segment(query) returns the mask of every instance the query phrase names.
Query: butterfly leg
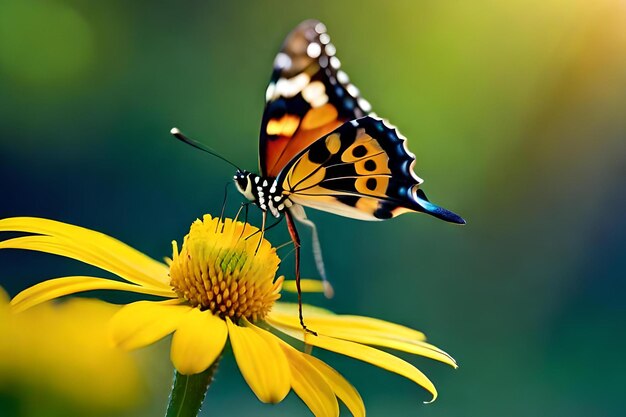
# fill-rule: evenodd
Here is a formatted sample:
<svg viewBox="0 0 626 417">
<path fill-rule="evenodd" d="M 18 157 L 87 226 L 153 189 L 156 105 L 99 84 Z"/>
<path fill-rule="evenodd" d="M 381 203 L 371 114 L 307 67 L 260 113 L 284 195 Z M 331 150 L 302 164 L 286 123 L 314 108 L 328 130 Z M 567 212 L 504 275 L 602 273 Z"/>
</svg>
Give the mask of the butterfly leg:
<svg viewBox="0 0 626 417">
<path fill-rule="evenodd" d="M 315 331 L 308 329 L 304 322 L 302 310 L 302 296 L 300 280 L 300 239 L 296 229 L 294 221 L 291 213 L 289 210 L 285 212 L 285 215 L 289 232 L 294 244 L 295 252 L 295 264 L 296 270 L 295 277 L 298 300 L 299 316 L 300 323 L 304 331 L 308 332 L 316 336 L 318 335 Z"/>
<path fill-rule="evenodd" d="M 265 227 L 267 215 L 267 211 L 263 211 L 262 218 L 261 235 L 255 251 L 255 255 L 256 255 L 259 249 L 264 238 L 265 231 Z"/>
<path fill-rule="evenodd" d="M 263 230 L 267 231 L 270 230 L 275 227 L 282 222 L 283 218 L 283 216 L 281 216 L 278 220 L 269 226 L 268 226 Z M 251 238 L 255 236 L 257 234 L 261 232 L 261 230 L 259 229 L 251 234 L 245 238 L 246 240 Z"/>
<path fill-rule="evenodd" d="M 317 230 L 315 223 L 308 219 L 303 207 L 299 205 L 294 205 L 291 209 L 294 218 L 299 222 L 310 228 L 312 236 L 313 253 L 317 268 L 323 282 L 324 294 L 326 298 L 332 298 L 334 294 L 333 288 L 326 276 L 324 264 L 321 247 Z"/>
<path fill-rule="evenodd" d="M 220 216 L 220 220 L 216 225 L 216 230 L 215 230 L 217 233 L 217 227 L 220 223 L 224 224 L 224 217 L 225 209 L 227 204 L 228 188 L 232 183 L 228 182 L 225 187 L 224 190 L 224 196 L 223 203 Z"/>
<path fill-rule="evenodd" d="M 247 221 L 249 205 L 251 203 L 242 203 L 234 219 L 234 223 L 235 222 L 237 221 L 242 210 L 245 208 L 245 213 L 244 226 L 241 233 L 239 237 L 240 238 L 242 237 L 245 231 L 247 225 Z M 223 232 L 223 227 L 222 230 Z"/>
</svg>

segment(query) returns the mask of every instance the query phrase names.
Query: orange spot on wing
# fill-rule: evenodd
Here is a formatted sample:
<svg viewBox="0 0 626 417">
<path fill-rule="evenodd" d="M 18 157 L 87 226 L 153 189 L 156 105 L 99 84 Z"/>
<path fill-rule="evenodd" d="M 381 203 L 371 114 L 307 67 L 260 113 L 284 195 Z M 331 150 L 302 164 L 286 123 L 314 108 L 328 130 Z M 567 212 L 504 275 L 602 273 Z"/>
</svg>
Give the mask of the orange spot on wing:
<svg viewBox="0 0 626 417">
<path fill-rule="evenodd" d="M 291 137 L 281 151 L 282 155 L 271 156 L 268 152 L 267 174 L 276 178 L 280 172 L 295 156 L 314 142 L 330 132 L 342 124 L 340 120 L 335 120 L 327 124 L 311 130 L 298 130 L 292 138 Z M 271 149 L 279 149 L 277 145 L 276 147 Z"/>
<path fill-rule="evenodd" d="M 310 161 L 308 154 L 306 154 L 294 164 L 287 176 L 287 184 L 283 184 L 284 187 L 293 187 L 288 191 L 292 192 L 296 192 L 299 190 L 311 188 L 323 181 L 325 176 L 325 169 L 318 164 Z"/>
<path fill-rule="evenodd" d="M 415 211 L 404 207 L 398 207 L 392 210 L 392 216 L 395 217 L 405 213 L 413 212 Z"/>
<path fill-rule="evenodd" d="M 332 155 L 336 154 L 339 150 L 341 146 L 341 142 L 340 135 L 336 133 L 330 135 L 326 138 L 325 142 L 327 149 Z"/>
<path fill-rule="evenodd" d="M 336 108 L 332 104 L 328 103 L 318 108 L 311 109 L 304 117 L 301 124 L 301 129 L 309 130 L 317 128 L 325 125 L 337 119 L 338 113 Z"/>
<path fill-rule="evenodd" d="M 361 197 L 357 202 L 355 207 L 359 210 L 369 214 L 373 214 L 376 210 L 378 207 L 378 202 L 377 200 L 364 197 Z"/>
<path fill-rule="evenodd" d="M 379 175 L 381 176 L 368 176 L 357 178 L 355 181 L 355 187 L 358 192 L 365 195 L 369 195 L 377 197 L 386 198 L 387 196 L 387 190 L 389 182 L 389 176 Z"/>
<path fill-rule="evenodd" d="M 298 127 L 300 120 L 301 119 L 297 116 L 289 114 L 285 114 L 281 119 L 272 119 L 267 123 L 266 130 L 267 135 L 274 135 L 291 136 L 295 132 Z"/>
</svg>

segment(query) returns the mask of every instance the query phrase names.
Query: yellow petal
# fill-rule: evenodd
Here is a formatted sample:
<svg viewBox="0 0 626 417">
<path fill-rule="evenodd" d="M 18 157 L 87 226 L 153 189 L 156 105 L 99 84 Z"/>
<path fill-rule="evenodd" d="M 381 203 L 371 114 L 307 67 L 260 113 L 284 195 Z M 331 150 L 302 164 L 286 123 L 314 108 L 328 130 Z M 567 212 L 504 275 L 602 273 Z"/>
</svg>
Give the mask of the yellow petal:
<svg viewBox="0 0 626 417">
<path fill-rule="evenodd" d="M 324 281 L 313 279 L 301 279 L 301 292 L 324 293 Z M 282 290 L 292 292 L 297 292 L 295 280 L 285 280 L 283 283 Z"/>
<path fill-rule="evenodd" d="M 107 253 L 101 248 L 94 248 L 87 245 L 79 246 L 73 240 L 52 236 L 37 235 L 15 238 L 0 242 L 0 249 L 18 249 L 39 251 L 78 260 L 105 270 L 117 275 L 130 282 L 152 288 L 164 289 L 169 286 L 159 280 L 154 280 L 143 271 L 135 266 L 126 264 L 126 260 L 115 258 L 119 256 L 113 252 Z"/>
<path fill-rule="evenodd" d="M 298 313 L 298 304 L 296 303 L 276 302 L 272 308 L 272 311 L 278 313 L 285 315 L 297 317 Z M 306 304 L 301 305 L 306 316 L 337 316 L 334 312 L 323 308 Z"/>
<path fill-rule="evenodd" d="M 10 231 L 39 234 L 44 236 L 30 236 L 8 240 L 0 243 L 0 248 L 17 248 L 41 251 L 69 257 L 104 269 L 135 283 L 162 288 L 169 284 L 168 270 L 167 266 L 154 260 L 129 246 L 115 239 L 104 234 L 80 227 L 46 219 L 25 217 L 0 219 L 0 231 Z"/>
<path fill-rule="evenodd" d="M 361 397 L 357 390 L 337 371 L 319 359 L 310 355 L 303 355 L 306 360 L 318 370 L 324 377 L 331 388 L 347 407 L 354 417 L 365 417 L 365 407 Z"/>
<path fill-rule="evenodd" d="M 432 345 L 422 341 L 406 339 L 392 333 L 387 333 L 369 328 L 356 325 L 352 327 L 345 325 L 349 324 L 349 320 L 342 320 L 334 321 L 330 319 L 319 320 L 318 318 L 305 315 L 305 321 L 308 326 L 319 334 L 327 336 L 365 344 L 390 348 L 422 356 L 442 362 L 457 368 L 457 365 L 454 359 L 444 351 Z M 272 314 L 265 320 L 272 325 L 285 326 L 297 330 L 301 329 L 300 323 L 298 318 L 279 314 Z M 346 316 L 337 316 L 333 317 L 339 319 Z"/>
<path fill-rule="evenodd" d="M 116 281 L 109 279 L 84 276 L 72 276 L 47 280 L 30 287 L 16 295 L 11 302 L 12 309 L 17 312 L 22 311 L 38 304 L 63 296 L 80 292 L 95 290 L 116 290 L 125 291 L 171 298 L 176 297 L 175 293 L 172 290 L 152 289 L 132 284 Z"/>
<path fill-rule="evenodd" d="M 284 352 L 289 364 L 291 372 L 291 386 L 296 393 L 310 409 L 316 417 L 335 417 L 339 416 L 339 406 L 334 392 L 324 376 L 318 370 L 316 366 L 306 360 L 306 355 L 296 350 L 284 342 L 279 344 Z"/>
<path fill-rule="evenodd" d="M 176 330 L 183 317 L 191 310 L 191 306 L 179 305 L 173 305 L 171 301 L 178 302 L 178 300 L 169 300 L 165 302 L 140 301 L 124 306 L 112 318 L 109 325 L 110 337 L 115 346 L 130 350 L 149 345 L 161 339 Z"/>
<path fill-rule="evenodd" d="M 357 330 L 367 332 L 372 332 L 383 335 L 391 335 L 395 338 L 422 341 L 426 339 L 423 333 L 405 326 L 400 325 L 382 320 L 368 317 L 349 315 L 338 315 L 323 309 L 307 305 L 303 305 L 303 312 L 306 323 L 315 330 L 315 325 L 331 327 L 336 329 Z M 296 330 L 300 328 L 298 317 L 298 310 L 297 304 L 283 303 L 276 303 L 269 314 L 268 318 L 285 326 L 292 327 Z"/>
<path fill-rule="evenodd" d="M 284 353 L 279 345 L 278 338 L 270 333 L 257 327 L 243 319 L 245 327 L 237 326 L 227 317 L 228 330 L 233 352 L 242 375 L 259 400 L 266 403 L 278 403 L 287 395 L 290 389 L 290 372 L 288 363 Z"/>
<path fill-rule="evenodd" d="M 202 372 L 212 365 L 222 352 L 228 336 L 227 324 L 223 320 L 208 311 L 201 311 L 194 307 L 183 318 L 172 339 L 171 352 L 171 359 L 178 372 L 185 375 L 196 374 Z"/>
<path fill-rule="evenodd" d="M 9 303 L 9 297 L 4 288 L 0 287 L 0 308 L 1 308 Z"/>
<path fill-rule="evenodd" d="M 437 396 L 436 389 L 430 380 L 420 371 L 412 365 L 405 361 L 388 353 L 369 346 L 343 340 L 331 338 L 323 335 L 315 336 L 309 333 L 304 334 L 302 330 L 295 330 L 283 327 L 276 326 L 274 327 L 290 336 L 302 341 L 309 345 L 315 346 L 347 356 L 355 358 L 389 371 L 396 373 L 409 379 L 426 389 L 432 396 L 431 402 L 435 400 Z"/>
</svg>

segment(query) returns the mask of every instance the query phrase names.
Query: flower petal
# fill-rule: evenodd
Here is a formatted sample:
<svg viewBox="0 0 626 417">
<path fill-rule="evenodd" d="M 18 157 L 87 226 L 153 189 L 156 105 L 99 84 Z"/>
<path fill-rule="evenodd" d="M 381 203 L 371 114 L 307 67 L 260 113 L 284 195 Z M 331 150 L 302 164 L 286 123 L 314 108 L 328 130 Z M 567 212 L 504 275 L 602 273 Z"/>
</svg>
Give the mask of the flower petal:
<svg viewBox="0 0 626 417">
<path fill-rule="evenodd" d="M 40 283 L 26 289 L 15 296 L 11 302 L 12 309 L 16 312 L 22 311 L 41 303 L 63 296 L 80 292 L 95 290 L 118 290 L 171 298 L 176 297 L 175 293 L 171 290 L 157 289 L 148 288 L 132 284 L 116 281 L 109 279 L 84 276 L 72 276 L 52 279 Z"/>
<path fill-rule="evenodd" d="M 424 374 L 411 364 L 399 358 L 388 353 L 369 346 L 343 340 L 320 335 L 316 336 L 309 333 L 304 334 L 301 329 L 298 331 L 289 328 L 274 326 L 279 330 L 288 335 L 304 342 L 309 345 L 315 346 L 347 356 L 355 358 L 392 372 L 396 373 L 409 379 L 426 389 L 432 396 L 431 402 L 435 400 L 437 396 L 437 391 L 433 384 Z"/>
<path fill-rule="evenodd" d="M 228 334 L 227 325 L 223 320 L 208 311 L 201 311 L 197 308 L 193 308 L 183 318 L 172 339 L 171 352 L 171 359 L 178 372 L 184 375 L 196 374 L 205 371 L 219 356 L 222 352 L 226 342 Z"/>
<path fill-rule="evenodd" d="M 227 317 L 227 323 L 233 352 L 242 375 L 259 400 L 265 403 L 278 403 L 287 395 L 290 389 L 290 370 L 286 357 L 279 345 L 279 339 L 270 333 L 255 326 L 244 319 L 245 327 L 238 326 Z"/>
<path fill-rule="evenodd" d="M 378 319 L 368 317 L 351 315 L 341 315 L 335 314 L 327 310 L 307 305 L 303 305 L 303 311 L 305 319 L 308 325 L 314 329 L 313 323 L 323 326 L 328 326 L 334 328 L 340 328 L 348 330 L 359 330 L 379 332 L 383 334 L 391 334 L 398 338 L 424 341 L 426 338 L 423 333 L 405 326 Z M 269 319 L 287 326 L 300 329 L 300 325 L 298 319 L 298 305 L 295 303 L 281 303 L 275 304 L 268 316 Z"/>
<path fill-rule="evenodd" d="M 304 278 L 300 280 L 301 288 L 301 292 L 324 293 L 324 281 L 319 280 L 315 279 L 304 279 Z M 285 280 L 283 283 L 282 290 L 292 292 L 297 292 L 296 280 Z"/>
<path fill-rule="evenodd" d="M 421 340 L 407 339 L 392 333 L 387 333 L 360 326 L 356 323 L 353 327 L 345 326 L 350 322 L 343 316 L 336 315 L 323 320 L 313 317 L 305 316 L 306 325 L 317 332 L 317 333 L 334 338 L 342 339 L 363 344 L 385 347 L 402 351 L 422 356 L 445 363 L 457 369 L 456 361 L 448 354 L 442 350 L 432 345 Z M 299 330 L 301 327 L 298 318 L 279 314 L 277 313 L 266 318 L 267 322 L 273 325 L 289 327 L 294 330 Z M 333 319 L 340 319 L 334 324 Z"/>
<path fill-rule="evenodd" d="M 297 317 L 298 313 L 298 303 L 276 302 L 272 308 L 272 312 L 280 313 L 284 315 L 293 316 Z M 336 314 L 330 310 L 328 310 L 320 307 L 304 304 L 302 306 L 305 315 L 310 316 L 336 316 Z"/>
<path fill-rule="evenodd" d="M 313 364 L 307 361 L 306 355 L 298 351 L 283 341 L 280 345 L 288 360 L 291 372 L 291 386 L 296 393 L 317 417 L 335 417 L 339 416 L 339 408 L 335 393 L 326 379 Z"/>
<path fill-rule="evenodd" d="M 169 280 L 167 266 L 154 260 L 129 246 L 115 239 L 104 234 L 80 227 L 42 218 L 17 217 L 0 220 L 0 232 L 9 231 L 39 234 L 45 236 L 28 236 L 0 242 L 0 248 L 13 248 L 35 250 L 72 258 L 102 268 L 134 283 L 162 288 L 168 286 Z"/>
<path fill-rule="evenodd" d="M 112 318 L 109 325 L 110 338 L 115 346 L 130 350 L 149 345 L 161 339 L 176 330 L 184 316 L 193 308 L 183 305 L 172 305 L 172 301 L 178 302 L 178 300 L 169 300 L 164 302 L 141 301 L 129 304 L 120 309 Z"/>
<path fill-rule="evenodd" d="M 304 358 L 322 374 L 334 392 L 342 401 L 350 411 L 354 417 L 366 417 L 365 406 L 359 393 L 341 374 L 321 360 L 311 355 L 304 355 Z"/>
</svg>

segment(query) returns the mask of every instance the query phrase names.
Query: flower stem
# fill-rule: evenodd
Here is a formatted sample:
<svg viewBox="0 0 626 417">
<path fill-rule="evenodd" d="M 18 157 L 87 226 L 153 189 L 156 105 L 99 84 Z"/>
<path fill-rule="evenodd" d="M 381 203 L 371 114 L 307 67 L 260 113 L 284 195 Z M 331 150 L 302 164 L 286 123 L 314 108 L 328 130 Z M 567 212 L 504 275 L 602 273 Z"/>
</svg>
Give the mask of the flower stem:
<svg viewBox="0 0 626 417">
<path fill-rule="evenodd" d="M 201 373 L 192 375 L 184 375 L 176 371 L 166 413 L 166 417 L 197 417 L 199 413 L 207 391 L 212 381 L 220 359 L 219 357 L 209 368 Z"/>
</svg>

